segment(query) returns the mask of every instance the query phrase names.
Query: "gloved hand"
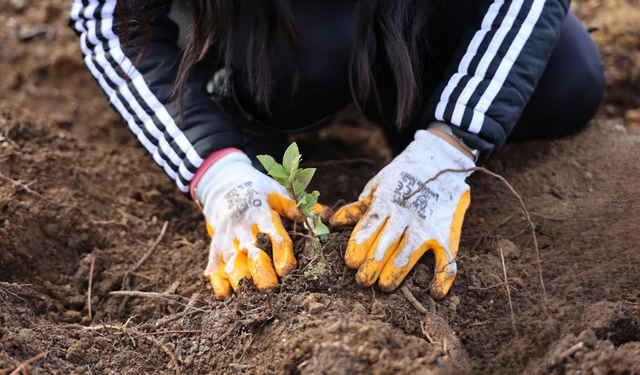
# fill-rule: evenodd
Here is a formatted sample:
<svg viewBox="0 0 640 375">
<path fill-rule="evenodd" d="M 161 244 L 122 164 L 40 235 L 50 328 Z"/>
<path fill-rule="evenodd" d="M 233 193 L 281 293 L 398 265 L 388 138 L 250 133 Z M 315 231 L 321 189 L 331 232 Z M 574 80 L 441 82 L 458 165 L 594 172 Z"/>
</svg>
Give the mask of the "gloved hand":
<svg viewBox="0 0 640 375">
<path fill-rule="evenodd" d="M 202 206 L 209 234 L 212 238 L 208 263 L 204 273 L 211 283 L 218 300 L 227 297 L 236 289 L 239 282 L 244 277 L 251 278 L 259 290 L 267 291 L 276 287 L 278 280 L 277 275 L 282 276 L 294 269 L 297 263 L 294 256 L 292 242 L 281 221 L 280 215 L 290 219 L 297 218 L 298 212 L 294 202 L 288 198 L 285 188 L 269 177 L 255 169 L 246 155 L 235 151 L 221 158 L 205 171 L 195 187 L 195 194 L 198 201 Z M 264 233 L 271 239 L 273 260 L 257 246 L 257 233 Z"/>
<path fill-rule="evenodd" d="M 446 169 L 465 169 L 474 167 L 474 162 L 453 146 L 441 138 L 425 130 L 416 132 L 414 140 L 405 150 L 368 182 L 358 201 L 343 207 L 331 218 L 331 225 L 336 226 L 357 224 L 352 233 L 345 255 L 345 261 L 350 268 L 357 269 L 356 280 L 361 286 L 370 286 L 377 280 L 382 291 L 390 292 L 396 289 L 424 253 L 429 250 L 434 250 L 436 267 L 434 280 L 430 293 L 436 299 L 444 297 L 455 279 L 457 271 L 455 260 L 458 250 L 464 215 L 470 203 L 470 190 L 464 179 L 471 173 L 444 173 L 405 202 L 404 197 L 419 188 L 423 182 L 433 177 L 440 171 Z"/>
</svg>

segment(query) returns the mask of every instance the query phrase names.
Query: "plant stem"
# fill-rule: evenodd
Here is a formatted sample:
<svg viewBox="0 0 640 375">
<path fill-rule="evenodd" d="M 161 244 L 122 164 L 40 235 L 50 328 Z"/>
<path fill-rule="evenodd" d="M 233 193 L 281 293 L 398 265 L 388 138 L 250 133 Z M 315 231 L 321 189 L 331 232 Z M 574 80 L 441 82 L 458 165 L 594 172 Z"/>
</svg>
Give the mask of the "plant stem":
<svg viewBox="0 0 640 375">
<path fill-rule="evenodd" d="M 303 219 L 304 223 L 305 223 L 307 228 L 313 237 L 319 242 L 318 238 L 312 229 L 311 225 L 309 224 L 307 216 L 302 212 L 298 205 L 299 201 L 298 197 L 293 187 L 293 183 L 291 183 L 289 187 L 290 190 L 296 204 L 296 206 L 300 215 Z"/>
</svg>

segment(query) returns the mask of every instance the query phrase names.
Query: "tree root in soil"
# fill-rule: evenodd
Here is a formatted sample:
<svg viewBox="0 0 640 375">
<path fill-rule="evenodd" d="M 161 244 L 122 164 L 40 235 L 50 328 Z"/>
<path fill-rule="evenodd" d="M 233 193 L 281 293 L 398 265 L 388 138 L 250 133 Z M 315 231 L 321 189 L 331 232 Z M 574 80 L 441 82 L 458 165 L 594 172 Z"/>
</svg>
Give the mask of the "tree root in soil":
<svg viewBox="0 0 640 375">
<path fill-rule="evenodd" d="M 445 173 L 466 173 L 476 171 L 484 173 L 501 181 L 519 201 L 520 204 L 525 214 L 526 220 L 530 225 L 536 256 L 537 265 L 540 283 L 542 289 L 543 299 L 543 309 L 547 316 L 550 316 L 546 291 L 541 266 L 541 262 L 539 248 L 536 233 L 536 226 L 531 220 L 530 214 L 526 207 L 522 198 L 505 178 L 483 167 L 472 167 L 474 168 L 458 169 L 445 169 L 440 171 L 420 185 L 416 190 L 404 196 L 404 200 L 408 200 L 423 189 L 429 183 L 435 180 Z M 513 314 L 513 309 L 511 304 L 510 293 L 508 293 L 510 306 Z M 506 280 L 506 267 L 504 270 Z M 508 289 L 508 282 L 506 288 Z"/>
<path fill-rule="evenodd" d="M 128 296 L 145 298 L 149 298 L 162 299 L 187 305 L 189 303 L 189 299 L 180 295 L 164 293 L 152 292 L 132 291 L 128 291 L 110 291 L 108 295 L 123 296 L 129 297 Z"/>
<path fill-rule="evenodd" d="M 410 304 L 417 310 L 421 313 L 426 315 L 429 311 L 415 298 L 411 292 L 406 286 L 402 286 L 401 291 Z"/>
<path fill-rule="evenodd" d="M 34 362 L 43 358 L 47 355 L 43 352 L 19 364 L 9 375 L 17 375 L 22 372 L 23 374 L 27 374 L 27 366 Z M 8 372 L 12 370 L 9 368 L 7 369 L 0 369 L 0 375 L 3 375 L 8 373 Z"/>
<path fill-rule="evenodd" d="M 123 280 L 122 284 L 121 291 L 124 291 L 130 289 L 130 276 L 136 272 L 139 268 L 153 253 L 161 241 L 165 234 L 168 227 L 168 221 L 165 221 L 159 235 L 155 241 L 151 246 L 134 266 L 123 275 Z M 123 312 L 125 308 L 128 301 L 128 296 L 125 296 L 122 301 L 119 308 L 119 313 Z"/>
</svg>

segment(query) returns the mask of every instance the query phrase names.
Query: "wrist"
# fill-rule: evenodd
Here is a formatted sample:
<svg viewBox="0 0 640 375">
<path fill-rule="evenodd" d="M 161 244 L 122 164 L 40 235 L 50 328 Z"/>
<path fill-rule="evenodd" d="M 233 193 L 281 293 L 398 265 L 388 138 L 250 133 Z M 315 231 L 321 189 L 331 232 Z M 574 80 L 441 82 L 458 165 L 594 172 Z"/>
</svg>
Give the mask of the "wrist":
<svg viewBox="0 0 640 375">
<path fill-rule="evenodd" d="M 460 137 L 454 134 L 451 126 L 445 123 L 436 121 L 431 123 L 427 128 L 427 132 L 428 131 L 442 139 L 463 153 L 467 157 L 476 162 L 479 156 L 479 151 L 473 148 L 468 146 Z"/>
<path fill-rule="evenodd" d="M 203 202 L 203 186 L 208 184 L 219 172 L 225 166 L 233 162 L 244 161 L 250 162 L 248 158 L 241 150 L 231 147 L 219 150 L 212 153 L 205 159 L 194 175 L 194 176 L 190 183 L 190 192 L 192 199 L 200 204 L 199 202 Z"/>
<path fill-rule="evenodd" d="M 454 147 L 460 151 L 471 160 L 475 160 L 475 156 L 467 149 L 463 147 L 459 140 L 452 136 L 440 130 L 434 129 L 428 129 L 427 131 L 441 138 Z"/>
</svg>

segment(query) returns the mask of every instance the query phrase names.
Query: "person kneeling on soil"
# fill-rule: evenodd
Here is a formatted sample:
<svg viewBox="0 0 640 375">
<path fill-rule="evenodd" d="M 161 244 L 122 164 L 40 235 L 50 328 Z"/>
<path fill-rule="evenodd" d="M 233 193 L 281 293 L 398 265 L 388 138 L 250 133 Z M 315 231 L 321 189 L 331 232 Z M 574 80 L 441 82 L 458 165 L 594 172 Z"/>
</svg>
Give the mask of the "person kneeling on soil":
<svg viewBox="0 0 640 375">
<path fill-rule="evenodd" d="M 201 205 L 212 240 L 206 274 L 218 299 L 229 296 L 242 278 L 250 278 L 261 291 L 275 288 L 279 278 L 297 267 L 291 243 L 280 217 L 295 218 L 297 209 L 283 187 L 258 169 L 256 154 L 282 155 L 287 145 L 286 135 L 321 126 L 338 110 L 353 102 L 361 114 L 383 126 L 390 143 L 399 155 L 367 184 L 358 201 L 340 208 L 330 220 L 331 226 L 355 225 L 345 256 L 346 265 L 357 270 L 357 282 L 364 287 L 377 283 L 384 292 L 394 291 L 425 252 L 433 249 L 436 267 L 431 293 L 434 298 L 445 297 L 457 273 L 456 262 L 464 215 L 470 203 L 470 190 L 465 180 L 471 173 L 446 173 L 406 201 L 404 197 L 444 169 L 471 169 L 506 142 L 560 137 L 577 132 L 592 118 L 600 103 L 604 88 L 603 64 L 594 43 L 569 8 L 569 0 L 480 0 L 476 1 L 372 0 L 349 1 L 327 0 L 291 1 L 281 0 L 227 1 L 201 0 L 73 0 L 69 24 L 78 33 L 86 65 L 136 137 L 179 188 Z M 257 246 L 256 233 L 265 233 L 272 241 L 273 259 Z"/>
</svg>

